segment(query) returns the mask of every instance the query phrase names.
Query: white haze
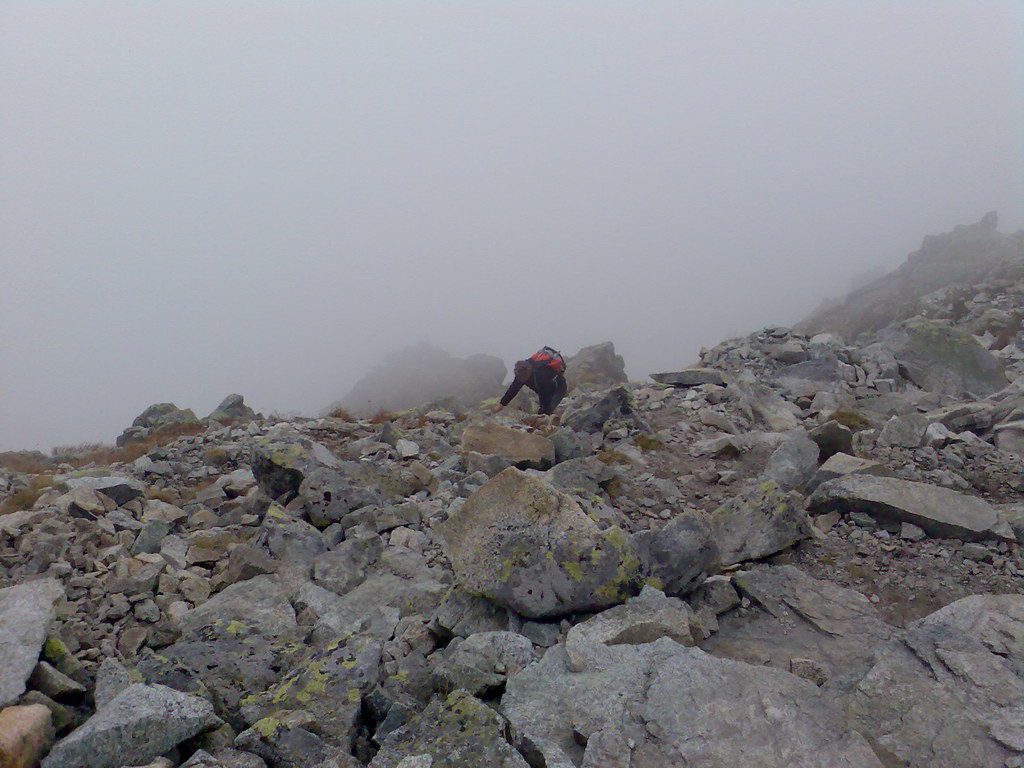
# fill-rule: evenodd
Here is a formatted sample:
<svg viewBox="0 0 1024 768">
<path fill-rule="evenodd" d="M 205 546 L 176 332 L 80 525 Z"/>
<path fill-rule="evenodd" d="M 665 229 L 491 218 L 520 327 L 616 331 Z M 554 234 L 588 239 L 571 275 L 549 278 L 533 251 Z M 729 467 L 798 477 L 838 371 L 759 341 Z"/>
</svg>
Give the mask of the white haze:
<svg viewBox="0 0 1024 768">
<path fill-rule="evenodd" d="M 112 439 L 150 402 L 171 401 L 205 415 L 229 392 L 241 392 L 257 410 L 317 414 L 388 353 L 422 339 L 460 355 L 486 351 L 511 361 L 546 343 L 572 353 L 582 345 L 613 339 L 634 378 L 693 362 L 701 346 L 769 324 L 791 324 L 867 270 L 897 265 L 923 238 L 999 209 L 1003 232 L 1024 225 L 1022 5 L 1016 2 L 419 2 L 247 2 L 3 3 L 0 17 L 0 450 Z"/>
</svg>

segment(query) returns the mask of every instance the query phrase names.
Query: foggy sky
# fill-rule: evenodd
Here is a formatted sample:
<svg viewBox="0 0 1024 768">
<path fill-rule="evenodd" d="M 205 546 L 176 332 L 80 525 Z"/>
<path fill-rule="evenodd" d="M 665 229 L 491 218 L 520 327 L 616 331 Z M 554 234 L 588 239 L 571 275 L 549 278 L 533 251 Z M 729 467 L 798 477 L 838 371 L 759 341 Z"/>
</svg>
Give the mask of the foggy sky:
<svg viewBox="0 0 1024 768">
<path fill-rule="evenodd" d="M 867 269 L 897 265 L 923 238 L 999 210 L 1002 232 L 1024 227 L 1024 6 L 1015 2 L 459 2 L 388 2 L 3 3 L 0 7 L 0 450 L 113 439 L 147 404 L 169 400 L 205 416 L 228 392 L 241 392 L 256 410 L 317 414 L 392 350 L 423 339 L 459 355 L 486 351 L 510 362 L 547 343 L 570 353 L 587 344 L 613 340 L 634 378 L 694 362 L 699 347 L 770 324 L 792 324 Z"/>
</svg>

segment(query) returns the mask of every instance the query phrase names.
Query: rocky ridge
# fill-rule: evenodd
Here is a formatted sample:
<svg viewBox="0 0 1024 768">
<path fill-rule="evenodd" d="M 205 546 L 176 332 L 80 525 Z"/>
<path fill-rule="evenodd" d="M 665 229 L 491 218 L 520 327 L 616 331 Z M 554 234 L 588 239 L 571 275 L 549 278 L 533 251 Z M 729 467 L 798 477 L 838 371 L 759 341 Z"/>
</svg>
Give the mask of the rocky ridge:
<svg viewBox="0 0 1024 768">
<path fill-rule="evenodd" d="M 1012 330 L 1024 303 L 1020 237 L 1001 235 L 985 220 L 927 241 L 900 271 L 798 329 L 768 328 L 703 351 L 698 366 L 652 375 L 653 383 L 623 381 L 621 359 L 605 344 L 575 357 L 587 371 L 552 421 L 511 409 L 494 418 L 478 407 L 436 404 L 366 418 L 266 419 L 230 397 L 205 421 L 166 403 L 146 410 L 105 461 L 23 454 L 0 457 L 0 495 L 18 509 L 0 516 L 0 661 L 0 765 L 333 768 L 603 767 L 720 766 L 1024 766 L 1024 340 Z M 885 321 L 855 321 L 879 295 L 892 307 Z"/>
</svg>

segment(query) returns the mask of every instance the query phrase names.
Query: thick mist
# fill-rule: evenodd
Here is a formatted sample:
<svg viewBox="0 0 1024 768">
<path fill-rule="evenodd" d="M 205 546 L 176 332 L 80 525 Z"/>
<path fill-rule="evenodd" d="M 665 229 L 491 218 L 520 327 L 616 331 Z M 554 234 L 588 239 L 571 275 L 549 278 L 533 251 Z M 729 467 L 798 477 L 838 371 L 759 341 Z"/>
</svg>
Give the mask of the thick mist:
<svg viewBox="0 0 1024 768">
<path fill-rule="evenodd" d="M 791 324 L 874 269 L 895 267 L 923 238 L 998 209 L 1003 232 L 1024 227 L 1024 6 L 1014 2 L 847 2 L 823 3 L 568 2 L 564 3 L 5 3 L 0 15 L 0 450 L 113 439 L 147 404 L 167 400 L 205 415 L 229 392 L 241 392 L 256 410 L 319 413 L 391 352 L 423 339 L 461 357 L 481 351 L 512 361 L 547 343 L 571 354 L 582 346 L 612 339 L 634 378 L 694 361 L 700 347 L 769 324 Z"/>
</svg>

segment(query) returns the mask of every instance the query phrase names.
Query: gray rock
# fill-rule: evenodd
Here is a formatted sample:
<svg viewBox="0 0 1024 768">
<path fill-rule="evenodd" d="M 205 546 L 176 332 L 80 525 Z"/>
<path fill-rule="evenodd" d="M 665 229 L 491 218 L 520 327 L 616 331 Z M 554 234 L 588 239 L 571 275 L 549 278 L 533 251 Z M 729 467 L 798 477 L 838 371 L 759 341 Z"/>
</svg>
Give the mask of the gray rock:
<svg viewBox="0 0 1024 768">
<path fill-rule="evenodd" d="M 923 444 L 926 431 L 929 425 L 929 418 L 923 414 L 909 414 L 901 416 L 893 416 L 883 427 L 878 438 L 880 445 L 893 446 L 899 446 L 909 448 L 917 448 Z"/>
<path fill-rule="evenodd" d="M 881 334 L 880 343 L 892 352 L 910 380 L 922 389 L 948 394 L 960 398 L 970 395 L 984 397 L 1005 388 L 1008 382 L 1002 362 L 974 340 L 969 333 L 940 321 L 926 320 L 919 317 L 908 321 Z"/>
<path fill-rule="evenodd" d="M 741 615 L 735 611 L 720 617 L 718 631 L 700 646 L 715 656 L 730 658 L 758 665 L 767 664 L 787 671 L 791 670 L 794 659 L 810 659 L 817 663 L 827 679 L 867 663 L 877 648 L 896 635 L 896 630 L 882 620 L 875 608 L 865 596 L 827 581 L 814 579 L 793 566 L 757 566 L 732 578 L 741 596 L 748 599 L 755 608 Z"/>
<path fill-rule="evenodd" d="M 852 454 L 853 433 L 850 428 L 834 420 L 830 420 L 809 431 L 809 436 L 819 447 L 819 460 L 823 462 L 827 460 L 837 453 Z"/>
<path fill-rule="evenodd" d="M 613 342 L 605 342 L 600 344 L 584 347 L 575 355 L 567 359 L 565 377 L 571 390 L 586 384 L 596 385 L 602 387 L 611 387 L 628 381 L 625 369 L 624 359 L 616 353 Z"/>
<path fill-rule="evenodd" d="M 283 563 L 295 564 L 306 567 L 301 570 L 307 570 L 310 562 L 327 551 L 327 546 L 319 530 L 305 521 L 297 519 L 289 514 L 277 504 L 272 504 L 266 512 L 258 530 L 251 540 L 252 545 L 261 548 Z"/>
<path fill-rule="evenodd" d="M 97 672 L 94 694 L 96 709 L 101 710 L 120 693 L 134 684 L 143 682 L 142 676 L 129 670 L 116 659 L 108 657 L 103 660 Z"/>
<path fill-rule="evenodd" d="M 813 360 L 801 361 L 785 366 L 772 374 L 771 381 L 785 390 L 793 397 L 812 397 L 822 391 L 836 390 L 841 380 L 839 361 L 833 353 L 827 352 Z M 806 352 L 798 345 L 794 350 L 794 357 L 806 358 Z"/>
<path fill-rule="evenodd" d="M 1024 751 L 1024 718 L 1021 711 L 1024 688 L 1024 595 L 975 595 L 955 602 L 913 624 L 902 638 L 880 648 L 872 665 L 834 690 L 834 697 L 846 708 L 850 727 L 869 735 L 889 759 L 890 763 L 938 768 L 1011 765 Z"/>
<path fill-rule="evenodd" d="M 357 632 L 367 636 L 385 640 L 390 638 L 400 617 L 418 614 L 431 615 L 445 597 L 448 587 L 434 578 L 435 572 L 426 570 L 412 578 L 385 571 L 373 573 L 341 597 L 313 584 L 301 585 L 296 596 L 296 603 L 304 607 L 316 617 L 314 637 L 327 641 L 340 634 Z"/>
<path fill-rule="evenodd" d="M 284 712 L 274 717 L 269 716 L 254 723 L 253 727 L 240 733 L 235 740 L 235 746 L 257 755 L 275 768 L 303 768 L 322 764 L 329 759 L 333 751 L 321 736 L 312 731 L 319 726 L 308 712 L 300 710 Z"/>
<path fill-rule="evenodd" d="M 173 425 L 198 422 L 197 418 L 191 409 L 179 409 L 172 403 L 158 403 L 148 406 L 133 422 L 131 426 L 148 429 L 158 429 Z"/>
<path fill-rule="evenodd" d="M 128 687 L 78 729 L 56 744 L 42 764 L 43 768 L 117 768 L 124 765 L 144 765 L 182 742 L 219 725 L 221 721 L 215 716 L 212 705 L 203 699 L 176 691 L 165 686 L 136 684 Z"/>
<path fill-rule="evenodd" d="M 34 670 L 28 681 L 29 687 L 42 693 L 52 699 L 58 701 L 79 701 L 85 693 L 86 688 L 45 661 L 40 661 Z"/>
<path fill-rule="evenodd" d="M 679 371 L 650 374 L 650 378 L 659 383 L 677 387 L 693 387 L 708 384 L 720 386 L 725 386 L 726 382 L 722 373 L 718 370 L 707 368 L 691 368 Z"/>
<path fill-rule="evenodd" d="M 997 506 L 998 510 L 1010 526 L 1019 542 L 1024 544 L 1024 504 L 1006 504 Z"/>
<path fill-rule="evenodd" d="M 561 634 L 561 629 L 560 624 L 528 621 L 524 621 L 519 630 L 519 634 L 528 639 L 530 642 L 543 648 L 548 648 L 556 645 L 559 641 Z"/>
<path fill-rule="evenodd" d="M 850 475 L 825 482 L 817 488 L 808 501 L 809 508 L 816 512 L 838 511 L 843 512 L 858 511 L 869 514 L 875 519 L 897 525 L 903 522 L 913 523 L 932 536 L 973 541 L 996 540 L 1015 541 L 1014 535 L 1008 524 L 991 505 L 981 499 L 936 486 L 893 478 L 864 475 Z"/>
<path fill-rule="evenodd" d="M 768 480 L 750 486 L 714 511 L 710 517 L 713 538 L 718 547 L 721 565 L 726 566 L 749 560 L 758 559 L 780 551 L 807 537 L 810 532 L 810 524 L 803 506 L 803 498 L 796 492 L 784 493 L 775 482 Z"/>
<path fill-rule="evenodd" d="M 530 768 L 524 758 L 503 738 L 504 722 L 496 712 L 464 691 L 457 691 L 444 698 L 434 698 L 424 711 L 386 738 L 380 750 L 369 764 L 370 768 L 392 768 L 408 757 L 430 756 L 434 768 Z"/>
<path fill-rule="evenodd" d="M 61 585 L 55 579 L 46 579 L 0 589 L 0 709 L 14 703 L 25 690 L 25 684 L 35 668 L 47 634 L 55 616 L 55 603 L 65 596 Z"/>
<path fill-rule="evenodd" d="M 695 645 L 693 628 L 695 618 L 688 604 L 680 599 L 669 597 L 656 589 L 646 585 L 639 596 L 630 599 L 572 627 L 567 634 L 565 645 L 569 670 L 579 672 L 592 668 L 600 668 L 615 657 L 610 648 L 622 645 L 636 645 L 650 643 L 662 637 L 667 637 L 685 646 Z"/>
<path fill-rule="evenodd" d="M 362 696 L 370 691 L 377 681 L 381 660 L 381 642 L 356 636 L 339 638 L 327 646 L 326 650 L 314 654 L 292 667 L 280 682 L 263 692 L 243 700 L 242 711 L 247 720 L 253 723 L 273 715 L 278 710 L 301 710 L 309 713 L 326 742 L 345 751 L 351 749 L 361 708 Z M 236 742 L 236 746 L 248 748 L 244 742 Z"/>
<path fill-rule="evenodd" d="M 290 638 L 299 634 L 295 613 L 289 600 L 289 592 L 275 576 L 264 575 L 231 585 L 202 604 L 183 615 L 178 621 L 179 628 L 186 633 L 194 633 L 206 626 L 218 623 L 224 625 L 234 622 L 253 628 L 259 633 L 268 637 Z"/>
<path fill-rule="evenodd" d="M 688 599 L 693 609 L 698 612 L 705 608 L 717 616 L 740 605 L 740 598 L 729 576 L 723 575 L 717 575 L 708 578 L 698 587 Z"/>
<path fill-rule="evenodd" d="M 370 566 L 377 562 L 384 550 L 384 541 L 378 536 L 364 536 L 347 539 L 328 552 L 317 556 L 313 561 L 313 582 L 339 595 L 345 594 L 364 580 Z"/>
<path fill-rule="evenodd" d="M 405 459 L 416 457 L 420 455 L 420 448 L 418 444 L 410 440 L 404 439 L 398 439 L 395 446 L 400 458 Z"/>
<path fill-rule="evenodd" d="M 594 442 L 600 440 L 600 436 L 582 435 L 567 427 L 561 427 L 549 436 L 555 450 L 555 461 L 556 465 L 562 462 L 587 455 L 594 450 Z"/>
<path fill-rule="evenodd" d="M 959 433 L 965 431 L 982 431 L 990 428 L 994 422 L 995 406 L 989 402 L 981 401 L 959 403 L 929 412 L 927 416 L 931 422 L 940 423 L 954 433 Z"/>
<path fill-rule="evenodd" d="M 229 748 L 216 749 L 213 753 L 201 749 L 194 753 L 186 762 L 182 764 L 180 768 L 266 768 L 266 762 L 256 755 L 251 753 Z"/>
<path fill-rule="evenodd" d="M 220 403 L 208 417 L 210 419 L 223 422 L 241 420 L 250 420 L 255 418 L 256 414 L 249 406 L 245 405 L 243 396 L 239 394 L 230 394 Z"/>
<path fill-rule="evenodd" d="M 759 768 L 882 768 L 863 737 L 846 731 L 841 713 L 828 703 L 818 687 L 783 671 L 713 657 L 698 649 L 683 646 L 664 636 L 651 643 L 611 645 L 592 654 L 593 665 L 574 673 L 565 646 L 551 648 L 542 659 L 508 681 L 501 708 L 522 739 L 536 745 L 548 764 L 582 764 L 586 748 L 579 745 L 612 728 L 633 745 L 630 765 L 639 768 L 682 765 L 704 768 L 741 765 Z"/>
<path fill-rule="evenodd" d="M 885 465 L 876 461 L 857 457 L 843 453 L 836 453 L 821 465 L 808 484 L 806 490 L 810 492 L 826 481 L 849 475 L 862 474 L 888 477 L 893 475 L 892 471 Z"/>
<path fill-rule="evenodd" d="M 595 457 L 588 456 L 564 461 L 551 468 L 546 474 L 546 480 L 554 487 L 558 489 L 591 495 L 598 495 L 601 491 L 601 484 L 607 482 L 615 476 L 614 471 L 606 464 Z"/>
<path fill-rule="evenodd" d="M 462 435 L 461 448 L 463 452 L 471 452 L 502 457 L 518 468 L 546 469 L 554 464 L 554 445 L 546 438 L 538 434 L 524 432 L 503 426 L 493 421 L 487 421 L 481 424 L 473 424 L 466 428 Z"/>
<path fill-rule="evenodd" d="M 770 456 L 763 472 L 763 478 L 774 481 L 783 491 L 801 490 L 811 479 L 818 468 L 819 448 L 803 429 L 797 429 L 788 434 L 784 440 Z"/>
<path fill-rule="evenodd" d="M 488 481 L 439 527 L 460 584 L 468 591 L 481 594 L 529 618 L 546 618 L 583 610 L 595 610 L 619 603 L 639 589 L 640 566 L 632 540 L 616 526 L 601 531 L 574 500 L 542 481 L 511 468 Z"/>
<path fill-rule="evenodd" d="M 689 593 L 708 576 L 716 572 L 719 567 L 719 553 L 709 521 L 701 514 L 685 510 L 659 529 L 638 532 L 633 537 L 647 581 L 670 595 L 679 596 Z"/>
<path fill-rule="evenodd" d="M 642 423 L 636 415 L 633 400 L 628 390 L 622 386 L 600 394 L 596 400 L 591 398 L 580 398 L 565 410 L 561 420 L 562 426 L 581 433 L 601 432 L 608 421 L 615 419 L 624 419 L 634 426 L 640 426 Z"/>
<path fill-rule="evenodd" d="M 159 552 L 161 548 L 161 543 L 171 530 L 171 525 L 166 520 L 152 519 L 145 524 L 138 534 L 131 548 L 131 554 L 136 555 L 145 553 L 150 554 Z"/>
<path fill-rule="evenodd" d="M 905 540 L 912 541 L 922 541 L 927 535 L 924 530 L 911 523 L 905 522 L 901 524 L 900 537 Z"/>
<path fill-rule="evenodd" d="M 439 692 L 447 694 L 460 688 L 476 696 L 489 694 L 504 684 L 509 675 L 518 673 L 534 660 L 535 656 L 532 642 L 521 634 L 505 631 L 475 633 L 464 640 L 457 640 L 447 649 L 445 659 L 434 671 L 435 684 Z"/>
<path fill-rule="evenodd" d="M 475 633 L 505 630 L 509 625 L 509 615 L 507 610 L 478 595 L 471 594 L 455 586 L 448 592 L 443 601 L 433 614 L 431 629 L 443 639 L 454 637 L 467 637 Z"/>
<path fill-rule="evenodd" d="M 144 495 L 146 486 L 142 482 L 126 476 L 108 475 L 80 475 L 78 476 L 63 476 L 57 479 L 58 487 L 71 491 L 81 488 L 91 489 L 100 492 L 112 499 L 119 507 L 134 499 Z"/>
<path fill-rule="evenodd" d="M 757 418 L 764 422 L 772 432 L 788 432 L 798 427 L 799 422 L 795 414 L 795 408 L 776 393 L 758 382 L 750 371 L 743 371 L 729 386 L 728 390 L 742 405 L 752 419 Z"/>
<path fill-rule="evenodd" d="M 1024 419 L 1000 424 L 993 428 L 995 445 L 1002 451 L 1020 456 L 1024 456 Z"/>
</svg>

